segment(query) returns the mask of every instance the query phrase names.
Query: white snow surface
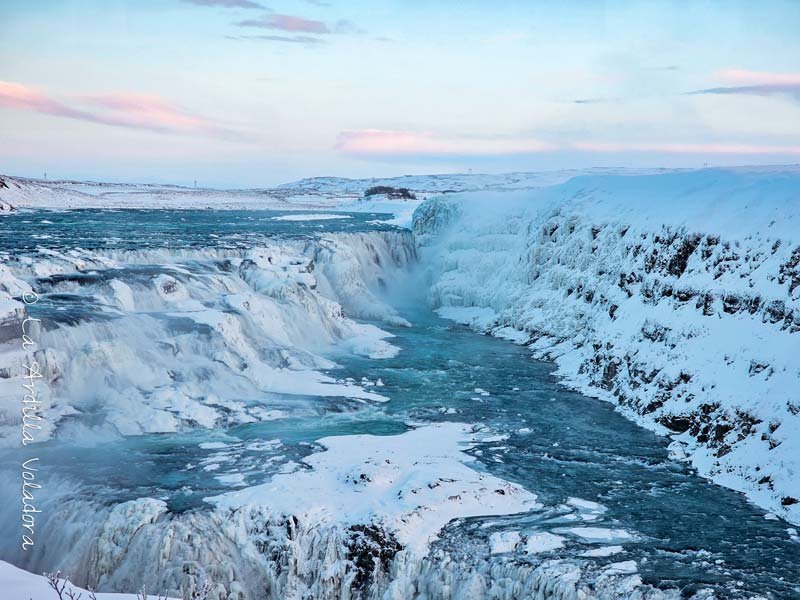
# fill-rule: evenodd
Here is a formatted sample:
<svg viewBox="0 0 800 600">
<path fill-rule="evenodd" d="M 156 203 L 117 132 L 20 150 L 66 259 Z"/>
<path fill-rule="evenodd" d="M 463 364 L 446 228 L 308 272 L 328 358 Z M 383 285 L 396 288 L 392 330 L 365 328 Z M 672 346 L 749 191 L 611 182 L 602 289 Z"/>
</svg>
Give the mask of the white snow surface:
<svg viewBox="0 0 800 600">
<path fill-rule="evenodd" d="M 794 522 L 800 522 L 800 285 L 800 169 L 789 168 L 715 169 L 642 176 L 581 176 L 556 186 L 517 192 L 476 192 L 429 199 L 415 213 L 414 229 L 431 301 L 443 316 L 530 346 L 535 356 L 554 360 L 565 384 L 616 403 L 626 416 L 675 440 L 670 447 L 676 457 L 690 459 L 702 474 L 721 484 L 745 492 L 755 502 Z"/>
<path fill-rule="evenodd" d="M 44 576 L 34 574 L 16 567 L 4 561 L 0 561 L 0 586 L 7 591 L 12 590 L 15 595 L 12 600 L 53 600 L 58 597 L 52 589 Z M 142 595 L 117 593 L 104 593 L 96 592 L 96 600 L 177 600 L 175 599 L 167 599 L 162 596 L 147 594 L 146 599 L 142 599 Z M 67 582 L 65 591 L 73 591 L 76 599 L 80 593 L 82 598 L 89 599 L 89 591 Z M 65 578 L 61 576 L 60 580 L 62 584 Z"/>
<path fill-rule="evenodd" d="M 348 219 L 353 217 L 348 215 L 344 215 L 328 213 L 300 213 L 302 214 L 280 215 L 282 216 L 273 217 L 272 220 L 285 221 L 318 221 L 327 220 Z"/>
<path fill-rule="evenodd" d="M 612 546 L 605 546 L 588 550 L 581 553 L 580 556 L 590 558 L 603 558 L 623 552 L 624 548 L 618 545 Z"/>
<path fill-rule="evenodd" d="M 548 532 L 536 532 L 527 538 L 525 546 L 525 551 L 529 554 L 536 554 L 543 553 L 562 548 L 564 545 L 565 538 Z"/>
<path fill-rule="evenodd" d="M 463 451 L 486 437 L 473 426 L 456 423 L 443 423 L 420 427 L 395 436 L 352 435 L 323 438 L 318 442 L 326 448 L 304 460 L 311 470 L 275 475 L 269 483 L 205 499 L 221 509 L 261 506 L 278 515 L 296 516 L 305 527 L 329 524 L 377 523 L 394 534 L 402 545 L 418 555 L 423 555 L 440 530 L 453 519 L 473 516 L 513 514 L 540 508 L 535 495 L 515 484 L 472 469 L 467 464 L 476 460 Z"/>
<path fill-rule="evenodd" d="M 597 527 L 573 527 L 571 528 L 561 528 L 556 530 L 557 532 L 576 537 L 585 542 L 590 543 L 603 543 L 608 544 L 635 540 L 635 536 L 626 530 Z"/>
<path fill-rule="evenodd" d="M 513 552 L 522 539 L 519 531 L 503 531 L 501 532 L 496 532 L 491 534 L 489 541 L 491 554 L 500 554 Z"/>
</svg>

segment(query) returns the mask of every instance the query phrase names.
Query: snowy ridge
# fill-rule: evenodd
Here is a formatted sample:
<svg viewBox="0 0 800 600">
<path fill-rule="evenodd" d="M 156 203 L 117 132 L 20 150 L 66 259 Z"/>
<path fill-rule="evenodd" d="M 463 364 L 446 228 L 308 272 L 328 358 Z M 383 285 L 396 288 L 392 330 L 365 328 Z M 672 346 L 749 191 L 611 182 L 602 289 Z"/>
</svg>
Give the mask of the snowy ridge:
<svg viewBox="0 0 800 600">
<path fill-rule="evenodd" d="M 476 193 L 429 200 L 416 211 L 414 227 L 433 302 L 443 315 L 530 346 L 536 356 L 555 360 L 561 377 L 571 386 L 612 401 L 639 423 L 675 437 L 673 449 L 677 457 L 689 457 L 702 474 L 749 495 L 752 500 L 794 522 L 800 521 L 800 408 L 796 394 L 800 381 L 800 177 L 793 168 L 782 170 L 712 170 L 639 177 L 578 177 L 563 185 L 517 193 Z"/>
<path fill-rule="evenodd" d="M 322 197 L 312 194 L 296 193 L 292 190 L 262 190 L 258 189 L 224 190 L 185 187 L 172 185 L 136 184 L 40 180 L 0 175 L 0 213 L 22 208 L 68 209 L 85 208 L 146 208 L 197 209 L 212 208 L 221 210 L 230 209 L 282 209 L 325 208 L 327 204 Z"/>
<path fill-rule="evenodd" d="M 537 172 L 516 172 L 497 174 L 462 173 L 423 175 L 408 175 L 386 178 L 351 179 L 336 177 L 318 177 L 303 179 L 282 185 L 277 189 L 287 189 L 302 190 L 331 195 L 362 195 L 368 188 L 376 186 L 385 186 L 408 189 L 414 192 L 438 194 L 484 190 L 502 190 L 525 189 L 557 184 L 579 175 L 596 174 L 640 174 L 663 171 L 660 169 L 593 168 Z"/>
</svg>

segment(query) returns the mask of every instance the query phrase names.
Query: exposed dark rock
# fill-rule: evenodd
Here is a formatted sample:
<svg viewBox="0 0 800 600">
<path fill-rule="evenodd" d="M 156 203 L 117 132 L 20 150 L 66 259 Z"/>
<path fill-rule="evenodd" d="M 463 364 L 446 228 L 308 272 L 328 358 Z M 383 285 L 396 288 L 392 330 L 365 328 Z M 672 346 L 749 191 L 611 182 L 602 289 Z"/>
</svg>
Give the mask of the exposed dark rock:
<svg viewBox="0 0 800 600">
<path fill-rule="evenodd" d="M 780 266 L 779 271 L 780 274 L 778 280 L 782 284 L 788 281 L 789 283 L 789 293 L 791 296 L 796 288 L 800 287 L 800 247 L 796 247 L 792 253 L 791 257 L 785 263 Z"/>
<path fill-rule="evenodd" d="M 773 300 L 764 308 L 764 320 L 773 324 L 783 320 L 785 316 L 786 310 L 785 302 L 781 300 Z"/>
<path fill-rule="evenodd" d="M 679 277 L 685 272 L 689 258 L 696 249 L 702 239 L 700 235 L 696 234 L 691 236 L 684 238 L 678 247 L 677 251 L 670 261 L 667 268 L 670 274 Z"/>
<path fill-rule="evenodd" d="M 350 528 L 350 538 L 347 543 L 349 554 L 356 572 L 353 582 L 353 588 L 357 590 L 366 590 L 372 582 L 376 571 L 383 572 L 388 571 L 390 565 L 396 554 L 404 548 L 396 540 L 393 534 L 387 532 L 377 525 L 355 525 Z"/>
<path fill-rule="evenodd" d="M 690 416 L 684 415 L 669 415 L 659 418 L 659 423 L 663 425 L 672 431 L 679 433 L 682 433 L 688 430 L 692 424 L 692 420 Z"/>
</svg>

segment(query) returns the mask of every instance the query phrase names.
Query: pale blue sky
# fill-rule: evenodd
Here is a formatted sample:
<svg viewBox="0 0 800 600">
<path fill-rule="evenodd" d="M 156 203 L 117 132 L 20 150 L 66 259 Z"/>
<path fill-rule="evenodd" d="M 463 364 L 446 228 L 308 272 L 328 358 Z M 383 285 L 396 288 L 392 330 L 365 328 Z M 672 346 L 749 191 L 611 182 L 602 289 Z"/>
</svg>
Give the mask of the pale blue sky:
<svg viewBox="0 0 800 600">
<path fill-rule="evenodd" d="M 0 172 L 37 176 L 46 170 L 52 177 L 188 182 L 222 186 L 263 186 L 315 175 L 369 176 L 471 170 L 488 172 L 594 166 L 679 166 L 800 162 L 800 2 L 476 2 L 261 0 L 5 1 L 0 6 Z"/>
</svg>

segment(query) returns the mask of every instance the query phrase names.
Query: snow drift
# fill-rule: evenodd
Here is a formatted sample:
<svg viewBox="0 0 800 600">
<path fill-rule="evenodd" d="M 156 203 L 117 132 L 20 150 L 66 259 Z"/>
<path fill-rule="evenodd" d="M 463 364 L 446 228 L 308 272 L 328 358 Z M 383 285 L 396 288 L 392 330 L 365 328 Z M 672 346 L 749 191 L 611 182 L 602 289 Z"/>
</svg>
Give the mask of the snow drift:
<svg viewBox="0 0 800 600">
<path fill-rule="evenodd" d="M 752 500 L 794 522 L 800 521 L 800 233 L 800 175 L 794 170 L 704 170 L 651 176 L 580 176 L 558 186 L 521 192 L 460 194 L 428 200 L 415 212 L 414 229 L 433 305 L 445 316 L 530 346 L 536 356 L 555 360 L 559 374 L 570 386 L 613 402 L 641 424 L 672 436 L 675 456 L 689 457 L 700 472 L 719 483 L 747 493 Z"/>
</svg>

